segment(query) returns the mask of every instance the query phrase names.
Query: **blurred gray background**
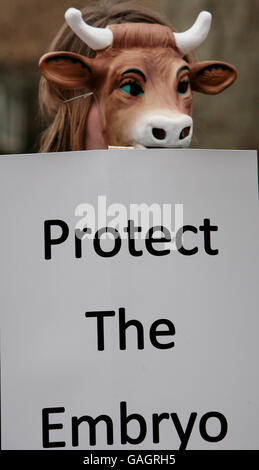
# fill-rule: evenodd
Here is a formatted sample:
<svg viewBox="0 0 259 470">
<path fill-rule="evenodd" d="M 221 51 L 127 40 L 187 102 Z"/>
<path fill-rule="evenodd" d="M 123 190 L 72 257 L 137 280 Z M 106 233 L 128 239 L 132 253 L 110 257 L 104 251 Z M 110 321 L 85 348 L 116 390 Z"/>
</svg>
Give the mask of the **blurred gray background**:
<svg viewBox="0 0 259 470">
<path fill-rule="evenodd" d="M 258 144 L 257 134 L 258 120 L 258 34 L 259 0 L 141 0 L 138 2 L 158 11 L 169 19 L 175 28 L 179 31 L 189 28 L 200 11 L 204 9 L 209 10 L 213 15 L 212 29 L 206 42 L 195 51 L 197 60 L 223 60 L 231 63 L 237 67 L 239 75 L 235 84 L 221 94 L 213 96 L 194 94 L 194 118 L 195 132 L 191 148 L 256 149 Z M 49 44 L 63 22 L 64 12 L 70 6 L 81 8 L 87 5 L 87 0 L 0 0 L 1 11 L 0 22 L 0 154 L 37 152 L 40 132 L 43 128 L 39 118 L 37 90 L 40 76 L 37 65 L 39 57 L 48 50 Z"/>
</svg>

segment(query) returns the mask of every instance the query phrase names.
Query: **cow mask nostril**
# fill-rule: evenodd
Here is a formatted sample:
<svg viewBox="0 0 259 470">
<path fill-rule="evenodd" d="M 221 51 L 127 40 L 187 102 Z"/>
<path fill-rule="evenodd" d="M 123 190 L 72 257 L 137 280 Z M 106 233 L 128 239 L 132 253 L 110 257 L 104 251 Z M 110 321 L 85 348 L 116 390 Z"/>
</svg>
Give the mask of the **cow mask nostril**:
<svg viewBox="0 0 259 470">
<path fill-rule="evenodd" d="M 164 129 L 160 128 L 152 128 L 152 133 L 155 138 L 159 140 L 164 140 L 166 137 L 166 131 Z"/>
<path fill-rule="evenodd" d="M 191 130 L 190 126 L 186 127 L 181 131 L 179 138 L 181 140 L 188 136 L 190 132 L 190 128 Z"/>
</svg>

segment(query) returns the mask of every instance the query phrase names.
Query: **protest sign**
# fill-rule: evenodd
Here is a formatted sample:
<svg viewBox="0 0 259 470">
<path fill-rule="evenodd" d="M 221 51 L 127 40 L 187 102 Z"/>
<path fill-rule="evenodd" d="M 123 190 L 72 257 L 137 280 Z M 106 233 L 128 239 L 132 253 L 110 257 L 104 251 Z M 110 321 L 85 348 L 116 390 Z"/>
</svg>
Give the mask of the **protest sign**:
<svg viewBox="0 0 259 470">
<path fill-rule="evenodd" d="M 1 398 L 2 449 L 258 449 L 259 424 L 258 315 L 259 245 L 258 195 L 256 151 L 154 150 L 145 151 L 94 151 L 39 155 L 2 156 L 0 160 L 1 254 Z"/>
</svg>

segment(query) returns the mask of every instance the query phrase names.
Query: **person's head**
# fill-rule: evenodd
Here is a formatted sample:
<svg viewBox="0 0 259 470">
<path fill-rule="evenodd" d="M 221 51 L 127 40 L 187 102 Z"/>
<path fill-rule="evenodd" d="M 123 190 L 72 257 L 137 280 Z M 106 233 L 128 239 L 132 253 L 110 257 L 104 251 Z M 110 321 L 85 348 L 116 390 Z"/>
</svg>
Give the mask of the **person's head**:
<svg viewBox="0 0 259 470">
<path fill-rule="evenodd" d="M 160 147 L 189 147 L 193 131 L 192 108 L 192 90 L 210 94 L 220 93 L 236 79 L 236 69 L 223 61 L 192 62 L 186 55 L 206 39 L 211 25 L 211 14 L 205 11 L 201 12 L 190 29 L 182 33 L 175 33 L 166 22 L 154 14 L 132 3 L 118 2 L 111 4 L 106 16 L 103 7 L 108 5 L 107 0 L 103 6 L 98 5 L 98 10 L 101 8 L 104 27 L 89 26 L 88 12 L 86 22 L 79 10 L 71 8 L 66 11 L 66 21 L 77 36 L 67 43 L 68 37 L 65 29 L 52 46 L 56 50 L 45 55 L 40 59 L 39 66 L 44 77 L 51 83 L 50 88 L 45 88 L 45 106 L 48 101 L 47 96 L 59 101 L 58 108 L 51 128 L 46 132 L 45 137 L 53 139 L 47 148 L 40 150 L 69 150 L 106 148 L 110 146 L 132 146 L 141 148 Z M 94 101 L 71 97 L 71 91 L 63 92 L 61 88 L 78 92 L 90 91 L 94 96 Z M 83 51 L 78 43 L 77 35 L 97 53 L 95 58 L 90 57 L 90 50 Z"/>
<path fill-rule="evenodd" d="M 65 90 L 49 83 L 43 76 L 40 81 L 39 94 L 40 107 L 42 116 L 49 125 L 42 135 L 40 150 L 42 152 L 76 150 L 83 150 L 87 148 L 106 148 L 100 130 L 98 110 L 94 104 L 93 97 L 79 99 L 65 103 L 63 102 L 71 98 L 85 93 L 86 89 L 72 90 Z M 142 6 L 133 1 L 106 0 L 100 1 L 93 3 L 82 10 L 83 18 L 88 24 L 98 27 L 105 27 L 112 24 L 133 23 L 149 23 L 158 24 L 170 27 L 173 30 L 170 24 L 157 13 Z M 76 36 L 67 24 L 64 24 L 52 42 L 49 51 L 68 51 L 78 53 L 90 58 L 95 57 L 96 53 L 91 49 L 80 39 Z"/>
</svg>

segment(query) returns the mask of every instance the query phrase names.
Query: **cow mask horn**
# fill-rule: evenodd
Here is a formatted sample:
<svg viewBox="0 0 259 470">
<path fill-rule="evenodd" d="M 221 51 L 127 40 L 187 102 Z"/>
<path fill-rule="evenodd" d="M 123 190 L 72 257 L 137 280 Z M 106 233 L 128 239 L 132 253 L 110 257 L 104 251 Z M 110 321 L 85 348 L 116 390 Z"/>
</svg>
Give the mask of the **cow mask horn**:
<svg viewBox="0 0 259 470">
<path fill-rule="evenodd" d="M 109 27 L 101 28 L 92 27 L 84 22 L 81 11 L 74 8 L 69 8 L 65 14 L 66 21 L 75 34 L 82 40 L 92 49 L 97 51 L 104 49 L 112 45 L 113 39 L 113 34 Z M 212 15 L 206 11 L 201 11 L 192 27 L 186 31 L 181 33 L 174 33 L 173 32 L 176 44 L 180 52 L 184 55 L 198 47 L 206 38 L 210 30 Z"/>
<path fill-rule="evenodd" d="M 106 48 L 112 44 L 113 40 L 113 33 L 108 27 L 104 28 L 99 28 L 93 27 L 85 23 L 82 17 L 81 11 L 74 8 L 69 8 L 65 13 L 65 18 L 67 23 L 76 35 L 92 49 L 98 51 Z"/>
<path fill-rule="evenodd" d="M 198 16 L 195 22 L 191 28 L 184 32 L 180 33 L 174 33 L 175 42 L 180 52 L 184 55 L 190 52 L 200 45 L 206 38 L 210 30 L 212 18 L 212 14 L 206 11 L 202 11 Z"/>
</svg>

